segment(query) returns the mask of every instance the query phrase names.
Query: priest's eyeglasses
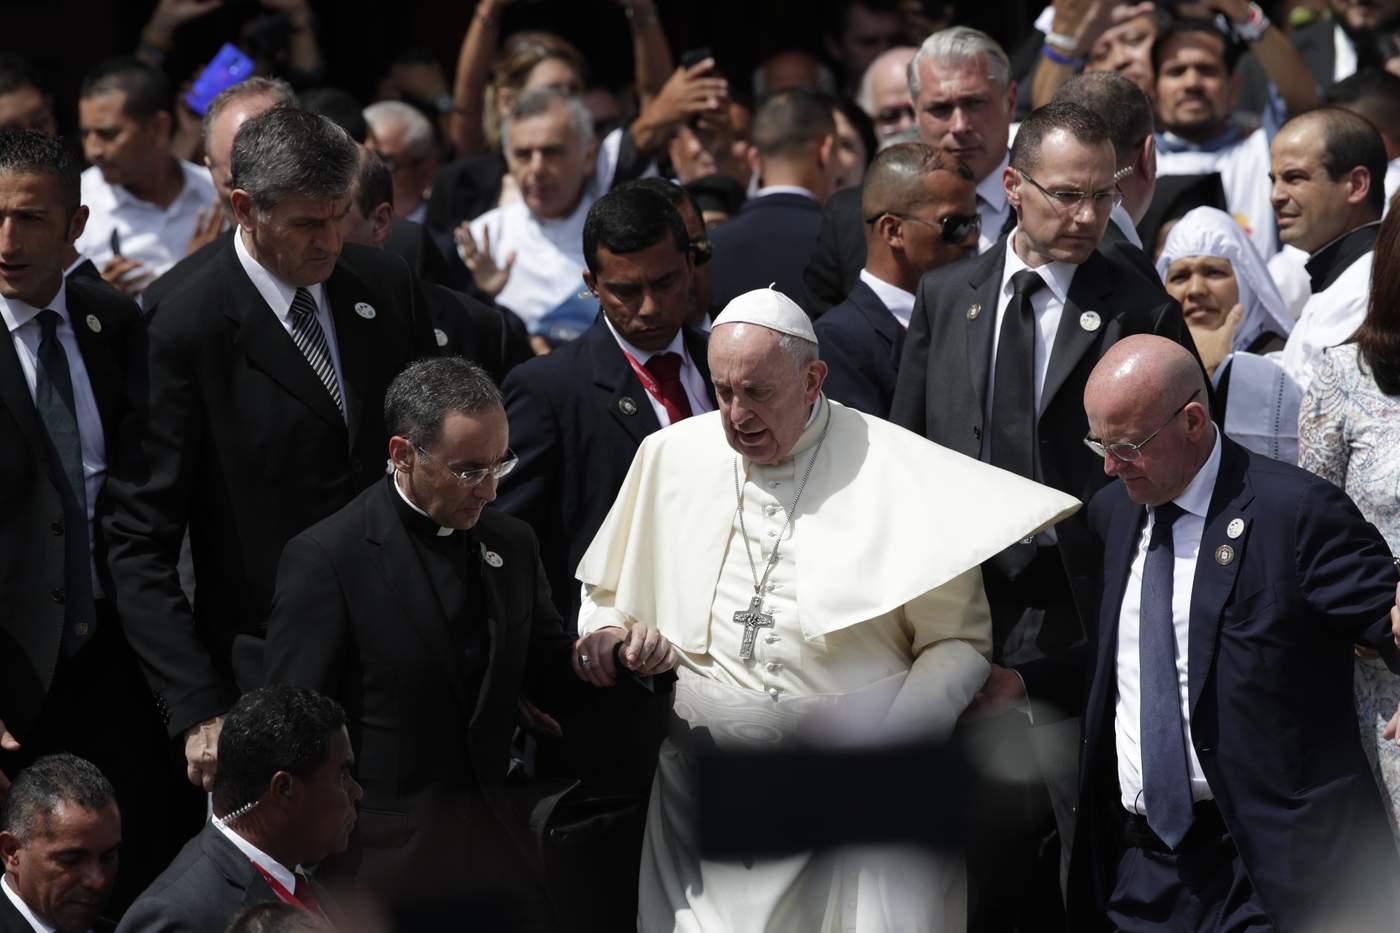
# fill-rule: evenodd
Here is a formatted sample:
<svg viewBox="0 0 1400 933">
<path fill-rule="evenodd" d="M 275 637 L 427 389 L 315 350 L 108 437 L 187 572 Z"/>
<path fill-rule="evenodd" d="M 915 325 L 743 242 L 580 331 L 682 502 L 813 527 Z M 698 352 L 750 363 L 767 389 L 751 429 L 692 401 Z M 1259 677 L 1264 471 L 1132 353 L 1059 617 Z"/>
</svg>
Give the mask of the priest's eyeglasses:
<svg viewBox="0 0 1400 933">
<path fill-rule="evenodd" d="M 1043 194 L 1054 206 L 1068 210 L 1076 210 L 1088 200 L 1095 211 L 1110 211 L 1121 203 L 1124 195 L 1115 187 L 1089 192 L 1074 190 L 1059 190 L 1051 191 L 1043 186 L 1028 174 L 1018 169 L 1020 175 Z"/>
<path fill-rule="evenodd" d="M 441 460 L 432 456 L 425 448 L 415 445 L 415 449 L 423 459 L 438 463 L 443 469 L 454 477 L 459 485 L 476 487 L 486 482 L 488 478 L 500 480 L 514 470 L 518 464 L 518 458 L 509 448 L 504 459 L 494 465 L 460 472 L 452 470 Z"/>
<path fill-rule="evenodd" d="M 933 221 L 894 211 L 884 211 L 864 220 L 867 225 L 875 224 L 879 219 L 887 214 L 914 223 L 940 230 L 942 240 L 947 244 L 956 245 L 965 242 L 969 237 L 979 235 L 981 227 L 981 217 L 976 214 L 967 215 L 949 214 L 937 221 Z"/>
<path fill-rule="evenodd" d="M 1140 459 L 1142 450 L 1159 434 L 1196 398 L 1201 391 L 1198 389 L 1155 430 L 1147 438 L 1136 444 L 1123 442 L 1108 444 L 1090 434 L 1083 439 L 1083 443 L 1101 458 L 1110 454 L 1116 459 L 1123 462 L 1134 462 Z"/>
</svg>

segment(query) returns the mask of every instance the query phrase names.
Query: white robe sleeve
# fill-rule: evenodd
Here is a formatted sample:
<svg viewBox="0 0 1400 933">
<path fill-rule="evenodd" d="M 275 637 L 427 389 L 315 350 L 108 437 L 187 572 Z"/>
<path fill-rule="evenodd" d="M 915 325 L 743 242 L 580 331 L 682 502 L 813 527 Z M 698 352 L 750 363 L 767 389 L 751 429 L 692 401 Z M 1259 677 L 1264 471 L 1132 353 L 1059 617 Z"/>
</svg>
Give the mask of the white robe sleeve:
<svg viewBox="0 0 1400 933">
<path fill-rule="evenodd" d="M 606 627 L 630 628 L 631 620 L 623 613 L 613 606 L 614 593 L 602 587 L 583 584 L 581 605 L 577 617 L 577 631 L 580 636 L 585 636 Z"/>
</svg>

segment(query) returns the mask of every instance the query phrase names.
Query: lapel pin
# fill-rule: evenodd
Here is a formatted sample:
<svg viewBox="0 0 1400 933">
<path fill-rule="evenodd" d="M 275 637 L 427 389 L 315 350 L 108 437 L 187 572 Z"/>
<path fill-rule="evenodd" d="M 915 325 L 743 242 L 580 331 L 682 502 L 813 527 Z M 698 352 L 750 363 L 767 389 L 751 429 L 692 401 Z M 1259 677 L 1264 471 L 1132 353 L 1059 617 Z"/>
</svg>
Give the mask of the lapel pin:
<svg viewBox="0 0 1400 933">
<path fill-rule="evenodd" d="M 102 326 L 101 322 L 96 315 L 90 314 L 85 317 L 85 322 L 90 330 L 95 334 L 100 334 L 102 330 Z"/>
<path fill-rule="evenodd" d="M 1091 333 L 1097 331 L 1101 327 L 1102 321 L 1100 316 L 1097 312 L 1091 311 L 1086 311 L 1080 315 L 1079 323 L 1082 329 Z"/>
<path fill-rule="evenodd" d="M 365 302 L 359 302 L 354 305 L 354 312 L 365 320 L 371 320 L 375 318 L 377 313 L 373 306 Z"/>
<path fill-rule="evenodd" d="M 967 308 L 966 316 L 969 321 L 974 320 L 979 316 L 982 310 L 982 306 L 978 303 L 974 303 Z"/>
<path fill-rule="evenodd" d="M 436 342 L 439 347 L 447 347 L 449 340 L 448 335 L 440 328 L 434 328 L 434 334 Z"/>
<path fill-rule="evenodd" d="M 484 543 L 480 545 L 482 559 L 490 566 L 494 568 L 500 568 L 503 564 L 503 560 L 499 554 L 487 548 Z"/>
<path fill-rule="evenodd" d="M 1233 561 L 1235 554 L 1234 549 L 1228 545 L 1221 545 L 1215 552 L 1215 559 L 1217 563 L 1223 566 L 1227 565 Z"/>
<path fill-rule="evenodd" d="M 1227 536 L 1231 539 L 1238 539 L 1243 533 L 1245 525 L 1241 518 L 1234 518 L 1228 525 L 1226 531 Z"/>
<path fill-rule="evenodd" d="M 629 416 L 635 415 L 638 410 L 637 403 L 629 396 L 624 396 L 618 402 L 618 406 L 622 413 Z"/>
</svg>

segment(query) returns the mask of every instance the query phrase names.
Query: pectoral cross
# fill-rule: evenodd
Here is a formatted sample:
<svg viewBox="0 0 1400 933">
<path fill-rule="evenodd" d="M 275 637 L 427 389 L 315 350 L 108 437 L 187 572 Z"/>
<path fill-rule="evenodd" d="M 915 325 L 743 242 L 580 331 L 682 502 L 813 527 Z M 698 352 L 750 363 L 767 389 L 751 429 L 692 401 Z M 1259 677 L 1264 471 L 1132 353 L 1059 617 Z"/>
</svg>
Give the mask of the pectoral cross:
<svg viewBox="0 0 1400 933">
<path fill-rule="evenodd" d="M 735 612 L 733 616 L 733 622 L 745 626 L 739 655 L 741 660 L 752 660 L 754 656 L 754 646 L 758 628 L 774 626 L 774 615 L 763 611 L 761 595 L 754 594 L 747 609 Z"/>
</svg>

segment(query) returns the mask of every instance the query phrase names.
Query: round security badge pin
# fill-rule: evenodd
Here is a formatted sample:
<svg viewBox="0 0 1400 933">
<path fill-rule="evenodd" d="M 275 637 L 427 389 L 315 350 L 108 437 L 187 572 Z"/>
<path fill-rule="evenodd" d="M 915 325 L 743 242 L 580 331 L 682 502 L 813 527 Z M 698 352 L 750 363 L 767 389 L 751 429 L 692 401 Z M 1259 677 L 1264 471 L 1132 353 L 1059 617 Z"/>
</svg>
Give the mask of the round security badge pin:
<svg viewBox="0 0 1400 933">
<path fill-rule="evenodd" d="M 629 396 L 624 396 L 618 402 L 618 406 L 621 412 L 626 415 L 631 416 L 636 414 L 638 410 L 638 404 Z"/>
<path fill-rule="evenodd" d="M 365 302 L 359 302 L 354 305 L 354 312 L 364 319 L 371 320 L 375 318 L 377 313 L 373 306 Z"/>
<path fill-rule="evenodd" d="M 1102 320 L 1099 314 L 1093 311 L 1085 311 L 1080 316 L 1079 321 L 1081 328 L 1086 331 L 1091 333 L 1096 331 L 1102 326 Z"/>
<path fill-rule="evenodd" d="M 1227 537 L 1233 540 L 1240 538 L 1244 531 L 1245 525 L 1244 521 L 1240 518 L 1235 518 L 1229 522 L 1226 531 Z"/>
<path fill-rule="evenodd" d="M 503 564 L 503 560 L 499 554 L 487 548 L 483 542 L 480 547 L 482 559 L 490 566 L 494 568 L 500 568 Z"/>
<path fill-rule="evenodd" d="M 437 346 L 441 347 L 445 347 L 448 345 L 449 339 L 445 331 L 439 328 L 434 328 L 434 335 Z"/>
<path fill-rule="evenodd" d="M 101 333 L 102 329 L 102 323 L 95 315 L 90 314 L 85 317 L 85 322 L 89 329 L 95 334 Z"/>
<path fill-rule="evenodd" d="M 1229 545 L 1220 545 L 1215 552 L 1215 561 L 1222 566 L 1227 565 L 1232 562 L 1235 556 L 1235 550 Z"/>
</svg>

